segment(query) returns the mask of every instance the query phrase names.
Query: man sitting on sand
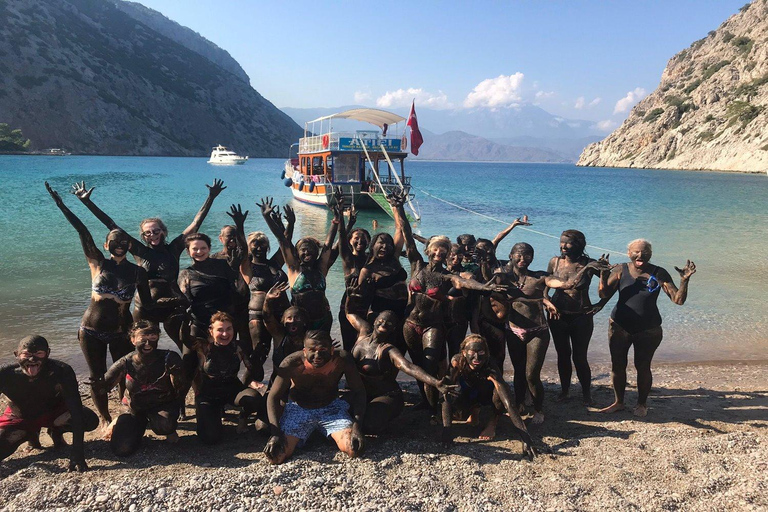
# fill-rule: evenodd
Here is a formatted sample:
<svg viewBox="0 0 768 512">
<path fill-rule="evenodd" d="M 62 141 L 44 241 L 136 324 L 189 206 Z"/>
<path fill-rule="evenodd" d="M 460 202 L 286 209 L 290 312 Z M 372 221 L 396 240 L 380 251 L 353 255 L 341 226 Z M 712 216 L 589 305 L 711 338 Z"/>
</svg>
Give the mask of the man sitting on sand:
<svg viewBox="0 0 768 512">
<path fill-rule="evenodd" d="M 60 361 L 49 359 L 50 350 L 47 340 L 41 336 L 31 335 L 21 340 L 15 353 L 17 363 L 0 367 L 0 392 L 10 400 L 10 404 L 0 418 L 0 461 L 9 456 L 25 441 L 33 448 L 40 448 L 39 433 L 42 427 L 47 427 L 55 448 L 66 446 L 62 433 L 66 431 L 72 432 L 73 437 L 68 470 L 84 471 L 88 469 L 84 456 L 84 432 L 94 430 L 98 425 L 99 420 L 95 413 L 82 405 L 75 373 L 70 366 Z"/>
<path fill-rule="evenodd" d="M 364 439 L 361 427 L 366 405 L 366 396 L 364 387 L 353 358 L 343 350 L 335 351 L 328 332 L 313 329 L 306 334 L 303 351 L 293 353 L 285 358 L 276 372 L 276 377 L 268 396 L 267 407 L 272 435 L 263 451 L 271 463 L 280 464 L 290 457 L 297 446 L 304 444 L 314 430 L 318 429 L 327 436 L 333 438 L 340 450 L 351 457 L 355 457 L 362 451 Z M 338 384 L 343 375 L 351 394 L 352 418 L 348 412 L 349 404 L 338 397 Z"/>
</svg>

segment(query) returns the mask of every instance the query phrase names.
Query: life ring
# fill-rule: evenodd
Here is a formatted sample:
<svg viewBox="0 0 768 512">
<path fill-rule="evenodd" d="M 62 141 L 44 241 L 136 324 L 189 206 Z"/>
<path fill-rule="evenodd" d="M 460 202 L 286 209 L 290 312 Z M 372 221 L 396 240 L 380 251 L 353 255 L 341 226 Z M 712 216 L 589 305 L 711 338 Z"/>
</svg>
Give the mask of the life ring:
<svg viewBox="0 0 768 512">
<path fill-rule="evenodd" d="M 329 146 L 330 139 L 328 134 L 326 134 L 322 136 L 322 143 L 323 149 L 327 149 Z"/>
<path fill-rule="evenodd" d="M 403 151 L 407 149 L 407 139 L 405 135 L 403 135 L 401 139 L 401 150 Z"/>
</svg>

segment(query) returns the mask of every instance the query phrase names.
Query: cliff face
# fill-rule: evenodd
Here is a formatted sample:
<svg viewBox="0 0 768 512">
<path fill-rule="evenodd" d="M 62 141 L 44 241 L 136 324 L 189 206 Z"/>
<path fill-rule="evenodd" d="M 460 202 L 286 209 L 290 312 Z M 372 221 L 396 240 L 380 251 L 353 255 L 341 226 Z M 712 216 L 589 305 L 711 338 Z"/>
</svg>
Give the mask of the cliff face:
<svg viewBox="0 0 768 512">
<path fill-rule="evenodd" d="M 765 172 L 768 168 L 768 55 L 768 0 L 755 0 L 708 35 L 672 57 L 663 73 L 659 87 L 649 96 L 636 105 L 625 122 L 604 140 L 590 145 L 584 150 L 578 162 L 581 166 L 600 166 L 755 172 Z"/>
<path fill-rule="evenodd" d="M 209 154 L 211 146 L 221 143 L 254 157 L 282 157 L 303 132 L 299 126 L 256 92 L 232 64 L 213 61 L 204 52 L 190 50 L 191 43 L 182 44 L 118 9 L 109 0 L 0 0 L 0 121 L 22 129 L 24 135 L 32 140 L 32 149 L 62 147 L 77 153 L 94 154 L 201 156 Z"/>
</svg>

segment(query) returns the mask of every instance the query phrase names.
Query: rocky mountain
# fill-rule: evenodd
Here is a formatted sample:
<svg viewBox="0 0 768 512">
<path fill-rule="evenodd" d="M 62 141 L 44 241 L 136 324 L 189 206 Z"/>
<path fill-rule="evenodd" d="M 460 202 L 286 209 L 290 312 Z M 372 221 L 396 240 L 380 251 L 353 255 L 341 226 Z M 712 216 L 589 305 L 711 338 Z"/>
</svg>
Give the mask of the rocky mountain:
<svg viewBox="0 0 768 512">
<path fill-rule="evenodd" d="M 0 8 L 0 121 L 20 129 L 32 142 L 32 150 L 58 146 L 82 154 L 203 156 L 209 154 L 211 146 L 221 143 L 253 157 L 281 157 L 303 132 L 294 122 L 251 87 L 243 70 L 208 41 L 193 42 L 193 33 L 172 27 L 172 22 L 149 10 L 130 5 L 117 8 L 115 0 L 1 0 Z"/>
<path fill-rule="evenodd" d="M 440 135 L 424 132 L 425 143 L 421 148 L 418 156 L 410 157 L 417 160 L 468 161 L 474 161 L 558 163 L 566 163 L 570 161 L 562 155 L 553 151 L 534 147 L 514 146 L 504 145 L 460 131 L 451 131 Z"/>
<path fill-rule="evenodd" d="M 246 83 L 250 83 L 250 79 L 240 65 L 227 51 L 222 49 L 196 32 L 169 19 L 161 13 L 136 2 L 113 0 L 113 4 L 120 10 L 159 33 L 201 55 L 222 68 L 232 73 Z"/>
<path fill-rule="evenodd" d="M 768 169 L 768 23 L 768 0 L 755 0 L 726 21 L 721 26 L 673 57 L 666 66 L 658 88 L 649 96 L 636 105 L 622 125 L 605 139 L 586 148 L 578 161 L 578 165 L 727 171 L 764 172 Z"/>
</svg>

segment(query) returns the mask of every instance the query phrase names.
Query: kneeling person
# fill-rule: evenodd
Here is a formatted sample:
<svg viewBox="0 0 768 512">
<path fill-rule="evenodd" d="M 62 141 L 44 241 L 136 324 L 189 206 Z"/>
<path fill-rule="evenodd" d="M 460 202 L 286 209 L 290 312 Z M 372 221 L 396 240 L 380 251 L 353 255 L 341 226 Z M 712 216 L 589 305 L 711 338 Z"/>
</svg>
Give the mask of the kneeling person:
<svg viewBox="0 0 768 512">
<path fill-rule="evenodd" d="M 94 430 L 98 425 L 99 420 L 95 413 L 82 405 L 75 373 L 69 365 L 49 358 L 50 351 L 47 339 L 33 334 L 22 339 L 15 353 L 17 363 L 0 367 L 0 391 L 11 402 L 0 418 L 0 461 L 16 451 L 23 442 L 29 442 L 31 446 L 39 448 L 39 431 L 46 426 L 56 448 L 65 445 L 62 434 L 66 431 L 72 432 L 73 437 L 68 470 L 86 471 L 88 467 L 84 458 L 84 432 Z"/>
<path fill-rule="evenodd" d="M 353 358 L 343 350 L 335 351 L 329 334 L 325 331 L 313 330 L 306 333 L 303 351 L 288 355 L 276 371 L 277 375 L 268 396 L 267 407 L 272 436 L 263 450 L 272 464 L 280 464 L 291 456 L 296 447 L 304 444 L 314 430 L 318 429 L 336 442 L 339 449 L 351 457 L 355 457 L 362 451 L 364 439 L 361 428 L 366 406 L 365 390 Z M 351 392 L 352 418 L 348 412 L 349 404 L 340 398 L 338 386 L 343 375 Z M 281 401 L 285 403 L 285 408 L 281 407 Z"/>
<path fill-rule="evenodd" d="M 179 391 L 183 386 L 184 381 L 181 358 L 178 353 L 157 348 L 160 332 L 158 325 L 146 320 L 141 320 L 133 324 L 129 334 L 135 351 L 121 358 L 111 366 L 105 375 L 103 383 L 108 391 L 125 379 L 130 413 L 121 414 L 112 425 L 110 447 L 117 456 L 127 456 L 133 454 L 138 448 L 148 425 L 155 434 L 165 436 L 169 442 L 178 442 L 178 436 L 176 431 L 180 407 Z"/>
</svg>

